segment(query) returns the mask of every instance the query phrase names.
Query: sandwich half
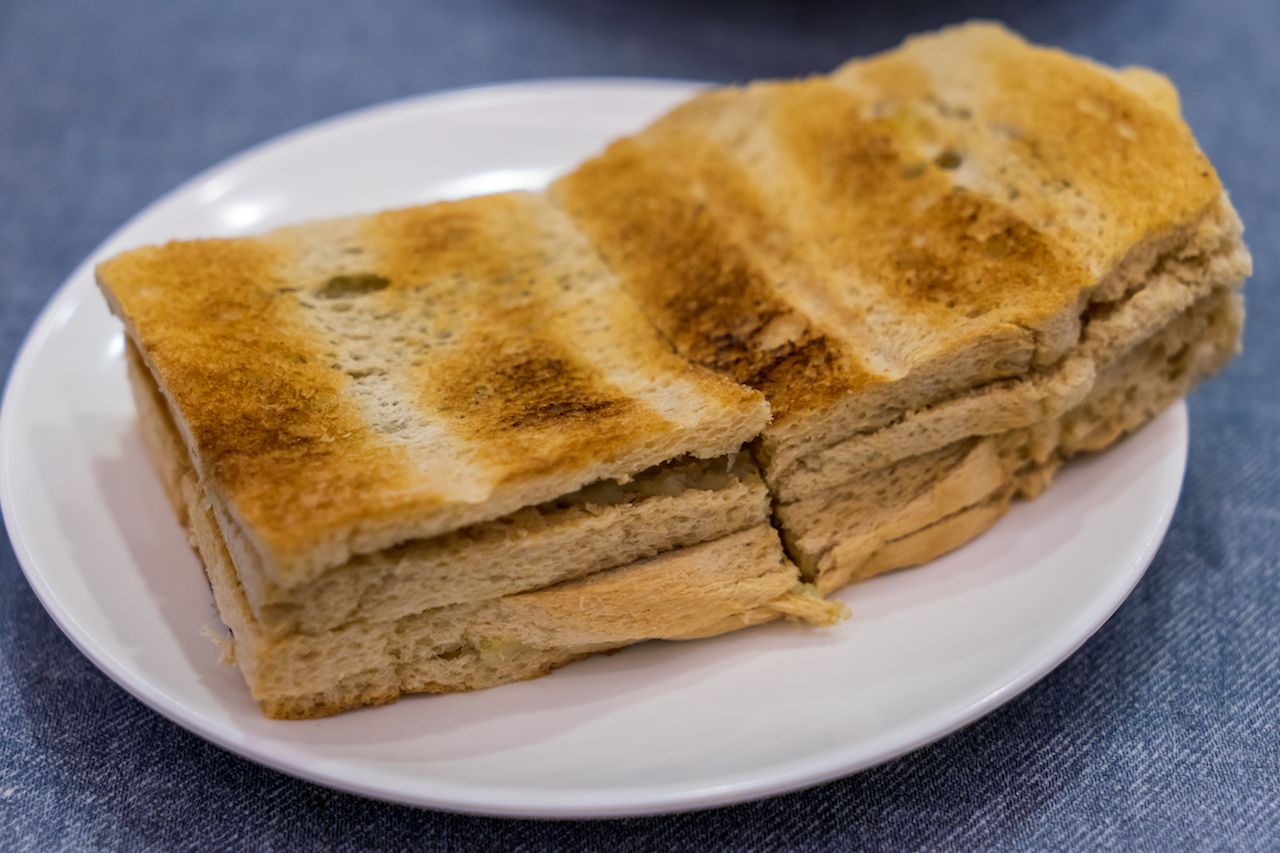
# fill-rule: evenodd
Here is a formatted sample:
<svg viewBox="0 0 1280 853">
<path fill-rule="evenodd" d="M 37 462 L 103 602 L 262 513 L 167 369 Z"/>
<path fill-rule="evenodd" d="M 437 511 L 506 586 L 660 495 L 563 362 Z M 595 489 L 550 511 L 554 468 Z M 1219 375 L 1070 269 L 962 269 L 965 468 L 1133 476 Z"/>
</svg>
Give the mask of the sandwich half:
<svg viewBox="0 0 1280 853">
<path fill-rule="evenodd" d="M 1113 70 L 1054 50 L 1035 47 L 996 25 L 972 24 L 909 40 L 896 51 L 845 65 L 831 76 L 710 91 L 677 108 L 640 133 L 622 140 L 553 185 L 552 196 L 574 219 L 651 321 L 688 358 L 765 393 L 775 415 L 754 447 L 793 555 L 826 590 L 879 571 L 919 562 L 968 540 L 997 519 L 1019 486 L 957 485 L 942 460 L 978 439 L 1046 428 L 1064 419 L 1085 430 L 1080 412 L 1110 407 L 1092 439 L 1060 443 L 1052 457 L 1101 447 L 1142 423 L 1237 352 L 1241 322 L 1237 290 L 1251 270 L 1240 223 L 1213 169 L 1180 116 L 1176 91 L 1162 76 L 1140 69 Z M 886 527 L 898 479 L 909 469 L 913 488 L 952 491 L 953 514 L 928 518 L 908 513 Z M 920 532 L 930 547 L 903 547 L 871 563 L 840 556 L 865 553 L 870 528 L 890 542 Z M 1203 321 L 1213 339 L 1205 353 L 1194 338 L 1157 344 L 1164 332 Z M 846 492 L 877 495 L 871 503 L 841 499 Z M 1134 391 L 1129 397 L 1112 393 L 1117 382 Z"/>
<path fill-rule="evenodd" d="M 577 656 L 645 639 L 709 634 L 784 614 L 828 621 L 840 610 L 803 591 L 769 521 L 769 495 L 743 446 L 770 417 L 762 395 L 678 358 L 656 334 L 563 215 L 539 195 L 508 194 L 280 230 L 253 238 L 181 242 L 125 253 L 98 268 L 99 284 L 127 329 L 132 383 L 147 443 L 175 506 L 192 533 L 252 692 L 270 716 L 312 716 L 391 699 L 403 692 L 468 689 L 536 675 Z"/>
</svg>

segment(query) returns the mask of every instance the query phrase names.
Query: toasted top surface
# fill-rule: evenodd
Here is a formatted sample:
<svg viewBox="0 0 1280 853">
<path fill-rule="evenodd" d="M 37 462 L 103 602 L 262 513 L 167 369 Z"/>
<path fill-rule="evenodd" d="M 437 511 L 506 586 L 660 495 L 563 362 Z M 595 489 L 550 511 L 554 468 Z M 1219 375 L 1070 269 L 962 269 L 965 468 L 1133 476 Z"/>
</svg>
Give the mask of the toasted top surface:
<svg viewBox="0 0 1280 853">
<path fill-rule="evenodd" d="M 659 328 L 689 357 L 766 392 L 775 411 L 774 430 L 837 401 L 911 380 L 933 368 L 941 377 L 921 386 L 921 398 L 1021 373 L 1056 360 L 1073 345 L 1084 294 L 1137 245 L 1185 226 L 1213 208 L 1222 192 L 1217 177 L 1177 113 L 1177 95 L 1163 77 L 1143 70 L 1116 72 L 1053 50 L 1034 47 L 996 25 L 972 24 L 912 40 L 893 52 L 848 64 L 829 77 L 712 91 L 684 104 L 640 134 L 617 143 L 554 186 L 553 195 L 578 222 Z"/>
<path fill-rule="evenodd" d="M 558 496 L 593 480 L 631 474 L 684 453 L 710 457 L 731 451 L 757 434 L 769 417 L 762 396 L 673 355 L 565 218 L 541 196 L 512 193 L 283 229 L 252 238 L 179 242 L 127 252 L 99 266 L 99 281 L 168 399 L 202 475 L 283 582 L 410 537 L 432 535 Z"/>
</svg>

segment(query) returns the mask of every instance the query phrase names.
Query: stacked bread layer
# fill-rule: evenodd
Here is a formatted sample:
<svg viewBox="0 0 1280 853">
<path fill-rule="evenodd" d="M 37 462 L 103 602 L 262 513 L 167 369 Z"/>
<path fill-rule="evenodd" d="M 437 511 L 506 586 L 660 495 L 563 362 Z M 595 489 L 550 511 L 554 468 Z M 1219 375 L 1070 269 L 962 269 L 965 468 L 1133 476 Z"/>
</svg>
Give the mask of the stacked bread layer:
<svg viewBox="0 0 1280 853">
<path fill-rule="evenodd" d="M 770 497 L 745 444 L 764 426 L 769 410 L 761 395 L 680 359 L 657 336 L 561 213 L 537 195 L 508 194 L 290 229 L 243 240 L 176 243 L 122 255 L 100 268 L 104 288 L 129 329 L 128 362 L 143 431 L 177 510 L 200 553 L 250 691 L 270 716 L 316 716 L 413 692 L 472 689 L 534 676 L 582 655 L 649 639 L 706 636 L 782 616 L 829 623 L 843 611 L 805 591 L 770 522 Z"/>
<path fill-rule="evenodd" d="M 1079 452 L 1100 450 L 1148 421 L 1199 381 L 1219 371 L 1239 350 L 1244 311 L 1238 289 L 1250 267 L 1235 216 L 1224 199 L 1184 241 L 1167 246 L 1126 281 L 1120 298 L 1088 302 L 1082 319 L 1079 345 L 1058 364 L 1021 380 L 1001 382 L 908 414 L 895 423 L 812 452 L 784 470 L 766 468 L 789 552 L 824 592 L 885 571 L 925 562 L 975 536 L 1001 516 L 1015 496 L 1034 497 L 1047 487 L 1061 462 Z"/>
<path fill-rule="evenodd" d="M 683 456 L 708 459 L 736 452 L 767 423 L 770 409 L 761 395 L 683 361 L 656 335 L 567 219 L 536 194 L 511 193 L 286 228 L 253 238 L 177 242 L 124 253 L 98 268 L 103 289 L 166 401 L 198 474 L 224 512 L 229 547 L 239 563 L 258 562 L 277 584 L 293 587 L 363 554 L 448 533 L 556 499 L 594 482 L 630 477 Z"/>
<path fill-rule="evenodd" d="M 1078 453 L 1100 450 L 1139 427 L 1186 393 L 1191 386 L 1222 368 L 1238 351 L 1244 318 L 1238 293 L 1223 289 L 1207 295 L 1162 329 L 1102 369 L 1083 400 L 1058 416 L 995 434 L 975 434 L 932 450 L 862 471 L 824 492 L 777 505 L 776 512 L 790 553 L 824 593 L 886 571 L 921 564 L 968 541 L 995 523 L 1016 497 L 1033 498 L 1047 488 L 1063 461 Z"/>
<path fill-rule="evenodd" d="M 898 50 L 848 64 L 829 77 L 713 91 L 694 99 L 557 182 L 551 190 L 658 328 L 686 356 L 765 392 L 775 416 L 754 446 L 789 553 L 824 592 L 886 570 L 925 562 L 991 527 L 1017 495 L 1033 496 L 1048 485 L 1061 461 L 1084 450 L 1099 450 L 1144 423 L 1238 351 L 1243 315 L 1238 289 L 1251 270 L 1239 219 L 1178 111 L 1177 95 L 1166 79 L 1143 69 L 1114 70 L 1027 43 L 995 25 L 969 25 L 910 40 Z"/>
<path fill-rule="evenodd" d="M 174 506 L 203 562 L 222 619 L 234 635 L 234 657 L 267 716 L 300 719 L 393 700 L 404 693 L 470 690 L 535 677 L 586 655 L 650 639 L 705 637 L 784 616 L 822 624 L 840 618 L 843 610 L 802 587 L 768 520 L 767 492 L 747 455 L 656 469 L 627 484 L 600 484 L 539 509 L 547 517 L 532 525 L 525 517 L 532 511 L 357 558 L 296 589 L 252 589 L 230 553 L 214 499 L 201 485 L 163 399 L 134 350 L 129 351 L 130 378 L 145 443 Z M 647 541 L 631 541 L 631 523 L 638 518 L 657 526 L 644 529 Z M 497 531 L 505 526 L 539 542 L 499 540 Z M 604 529 L 579 521 L 582 514 L 608 520 Z M 696 520 L 693 531 L 678 526 L 680 520 Z M 465 544 L 480 543 L 471 554 Z"/>
<path fill-rule="evenodd" d="M 1130 352 L 1181 319 L 1211 303 L 1209 298 L 1239 289 L 1250 270 L 1250 257 L 1243 243 L 1240 223 L 1228 200 L 1221 196 L 1197 222 L 1179 230 L 1174 239 L 1162 238 L 1135 248 L 1130 257 L 1081 301 L 1077 344 L 1054 364 L 1014 377 L 993 381 L 941 399 L 927 407 L 901 412 L 894 421 L 877 429 L 853 433 L 824 446 L 813 446 L 800 457 L 770 457 L 767 474 L 771 489 L 780 500 L 788 502 L 822 492 L 844 479 L 848 471 L 865 471 L 975 435 L 994 434 L 1059 417 L 1088 398 L 1107 371 Z"/>
</svg>

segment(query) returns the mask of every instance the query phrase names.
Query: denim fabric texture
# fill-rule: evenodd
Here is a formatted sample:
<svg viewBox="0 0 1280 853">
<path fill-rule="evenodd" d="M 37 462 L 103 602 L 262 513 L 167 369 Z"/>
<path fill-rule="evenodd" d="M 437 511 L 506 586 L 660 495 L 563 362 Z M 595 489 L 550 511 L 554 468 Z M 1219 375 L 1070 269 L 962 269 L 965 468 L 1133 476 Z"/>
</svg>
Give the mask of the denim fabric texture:
<svg viewBox="0 0 1280 853">
<path fill-rule="evenodd" d="M 1280 4 L 1269 0 L 1052 0 L 1040 3 L 927 2 L 872 3 L 657 0 L 646 2 L 375 2 L 52 2 L 0 1 L 0 364 L 6 371 L 39 308 L 80 259 L 128 216 L 187 176 L 243 148 L 322 117 L 391 98 L 492 81 L 567 75 L 638 75 L 727 80 L 802 74 L 893 44 L 910 32 L 973 16 L 1000 18 L 1031 37 L 1118 64 L 1148 64 L 1169 73 L 1182 90 L 1184 111 L 1239 207 L 1256 260 L 1245 355 L 1191 398 L 1192 440 L 1185 492 L 1165 544 L 1136 592 L 1102 630 L 1059 669 L 1008 706 L 941 742 L 884 766 L 807 791 L 721 810 L 657 818 L 594 822 L 535 822 L 461 817 L 365 801 L 282 776 L 210 746 L 142 706 L 102 675 L 61 635 L 28 588 L 7 540 L 0 543 L 0 849 L 290 849 L 358 848 L 491 849 L 1280 849 L 1280 281 Z"/>
</svg>

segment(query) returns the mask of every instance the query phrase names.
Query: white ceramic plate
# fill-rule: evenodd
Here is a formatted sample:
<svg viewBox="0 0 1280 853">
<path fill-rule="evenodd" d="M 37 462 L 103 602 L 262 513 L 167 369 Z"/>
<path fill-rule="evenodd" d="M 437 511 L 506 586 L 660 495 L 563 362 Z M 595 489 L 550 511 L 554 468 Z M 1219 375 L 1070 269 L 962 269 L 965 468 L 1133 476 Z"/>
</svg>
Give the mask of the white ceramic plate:
<svg viewBox="0 0 1280 853">
<path fill-rule="evenodd" d="M 1163 537 L 1179 494 L 1187 442 L 1186 411 L 1181 404 L 1104 456 L 1073 465 L 1043 498 L 1017 507 L 988 535 L 927 568 L 881 578 L 845 591 L 854 618 L 831 631 L 778 624 L 698 643 L 648 644 L 570 666 L 542 680 L 466 695 L 409 698 L 393 705 L 311 722 L 270 722 L 261 717 L 234 668 L 221 666 L 200 628 L 218 624 L 204 578 L 162 495 L 135 432 L 122 362 L 122 337 L 92 284 L 92 263 L 122 249 L 171 237 L 241 233 L 291 221 L 509 188 L 538 186 L 618 134 L 637 128 L 692 91 L 689 83 L 608 80 L 538 83 L 477 89 L 398 102 L 330 120 L 261 146 L 193 179 L 128 222 L 75 271 L 39 318 L 12 372 L 0 418 L 0 497 L 15 550 L 40 600 L 79 649 L 137 698 L 191 731 L 256 761 L 335 788 L 411 804 L 490 814 L 557 816 L 623 815 L 706 807 L 782 792 L 860 770 L 925 744 L 999 707 L 1061 662 L 1104 622 L 1137 582 Z"/>
</svg>

